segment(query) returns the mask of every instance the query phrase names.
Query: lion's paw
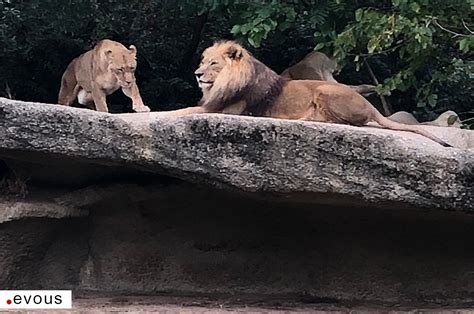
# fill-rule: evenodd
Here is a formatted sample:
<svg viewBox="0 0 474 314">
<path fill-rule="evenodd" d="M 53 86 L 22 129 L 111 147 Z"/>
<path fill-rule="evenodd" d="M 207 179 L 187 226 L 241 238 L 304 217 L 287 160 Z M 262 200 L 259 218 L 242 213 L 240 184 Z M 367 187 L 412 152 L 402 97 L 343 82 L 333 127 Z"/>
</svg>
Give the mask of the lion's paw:
<svg viewBox="0 0 474 314">
<path fill-rule="evenodd" d="M 133 107 L 133 110 L 138 113 L 141 112 L 149 112 L 151 111 L 149 107 L 144 105 L 143 106 L 139 106 Z"/>
</svg>

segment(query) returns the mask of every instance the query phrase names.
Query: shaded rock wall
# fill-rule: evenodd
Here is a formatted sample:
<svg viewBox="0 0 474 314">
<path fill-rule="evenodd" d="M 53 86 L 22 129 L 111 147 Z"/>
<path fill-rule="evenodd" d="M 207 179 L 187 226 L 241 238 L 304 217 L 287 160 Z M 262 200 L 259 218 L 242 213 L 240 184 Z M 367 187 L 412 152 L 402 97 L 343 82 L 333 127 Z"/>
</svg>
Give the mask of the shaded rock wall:
<svg viewBox="0 0 474 314">
<path fill-rule="evenodd" d="M 184 293 L 251 293 L 267 295 L 309 295 L 332 300 L 360 300 L 391 303 L 406 302 L 443 302 L 452 303 L 473 301 L 474 290 L 472 266 L 474 261 L 474 216 L 444 212 L 430 212 L 404 209 L 398 210 L 309 204 L 256 198 L 238 194 L 194 187 L 184 184 L 170 184 L 146 200 L 135 202 L 124 192 L 91 206 L 89 216 L 58 220 L 30 219 L 2 224 L 2 249 L 17 259 L 4 261 L 5 269 L 13 269 L 1 284 L 9 288 L 67 289 L 135 293 L 177 292 Z"/>
</svg>

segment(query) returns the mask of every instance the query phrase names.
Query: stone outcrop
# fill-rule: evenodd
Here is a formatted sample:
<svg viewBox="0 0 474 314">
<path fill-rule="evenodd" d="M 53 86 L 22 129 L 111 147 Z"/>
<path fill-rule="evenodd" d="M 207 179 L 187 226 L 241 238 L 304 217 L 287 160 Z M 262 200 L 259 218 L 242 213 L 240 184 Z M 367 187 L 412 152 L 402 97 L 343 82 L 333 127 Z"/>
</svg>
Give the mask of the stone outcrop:
<svg viewBox="0 0 474 314">
<path fill-rule="evenodd" d="M 372 203 L 397 203 L 417 207 L 467 210 L 474 210 L 473 177 L 474 157 L 474 136 L 472 131 L 432 127 L 425 127 L 457 148 L 445 148 L 419 135 L 367 127 L 361 128 L 342 125 L 220 115 L 205 115 L 170 118 L 161 113 L 125 114 L 108 114 L 53 105 L 18 102 L 2 99 L 0 103 L 0 148 L 5 156 L 35 161 L 56 158 L 69 159 L 72 166 L 77 161 L 139 169 L 145 172 L 161 174 L 187 181 L 252 192 L 269 192 L 279 194 L 303 193 L 309 195 L 315 202 L 363 200 Z"/>
<path fill-rule="evenodd" d="M 187 293 L 273 296 L 313 303 L 370 302 L 392 306 L 399 304 L 470 306 L 474 300 L 471 250 L 474 245 L 474 195 L 473 190 L 474 132 L 453 128 L 425 127 L 456 147 L 445 148 L 419 135 L 375 128 L 220 115 L 205 115 L 171 118 L 165 113 L 128 114 L 107 114 L 55 105 L 20 102 L 0 98 L 0 285 L 6 289 L 73 289 L 76 296 L 81 292 L 123 294 Z"/>
</svg>

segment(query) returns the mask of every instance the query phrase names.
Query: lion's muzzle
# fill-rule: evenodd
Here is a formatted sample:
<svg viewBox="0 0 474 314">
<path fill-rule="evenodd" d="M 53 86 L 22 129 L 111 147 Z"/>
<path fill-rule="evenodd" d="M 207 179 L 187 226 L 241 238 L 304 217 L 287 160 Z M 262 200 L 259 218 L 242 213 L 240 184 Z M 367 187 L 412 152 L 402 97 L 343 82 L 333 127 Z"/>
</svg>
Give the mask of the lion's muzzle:
<svg viewBox="0 0 474 314">
<path fill-rule="evenodd" d="M 214 82 L 212 81 L 208 81 L 200 80 L 197 76 L 196 78 L 198 82 L 198 84 L 201 89 L 205 88 L 209 88 L 212 87 L 212 86 Z"/>
</svg>

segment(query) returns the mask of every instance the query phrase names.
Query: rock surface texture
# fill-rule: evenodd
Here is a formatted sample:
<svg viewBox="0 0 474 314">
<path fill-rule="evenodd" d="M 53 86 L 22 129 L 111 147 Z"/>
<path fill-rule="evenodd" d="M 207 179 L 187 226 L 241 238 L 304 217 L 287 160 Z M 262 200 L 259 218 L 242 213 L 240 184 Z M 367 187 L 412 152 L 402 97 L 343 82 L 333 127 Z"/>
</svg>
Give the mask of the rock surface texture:
<svg viewBox="0 0 474 314">
<path fill-rule="evenodd" d="M 174 294 L 217 296 L 227 295 L 240 299 L 294 300 L 308 304 L 338 305 L 351 303 L 409 307 L 430 306 L 472 307 L 474 303 L 474 215 L 473 169 L 474 165 L 474 132 L 452 128 L 425 127 L 456 147 L 445 148 L 419 135 L 376 128 L 221 115 L 200 115 L 172 118 L 167 113 L 110 114 L 53 105 L 13 101 L 0 98 L 0 286 L 6 289 L 73 289 L 75 294 Z"/>
<path fill-rule="evenodd" d="M 410 206 L 470 211 L 474 209 L 474 131 L 432 127 L 425 128 L 455 146 L 455 148 L 445 148 L 419 135 L 368 127 L 363 128 L 341 125 L 222 115 L 199 115 L 171 118 L 161 113 L 123 114 L 107 114 L 53 105 L 30 103 L 0 99 L 0 149 L 12 154 L 21 152 L 23 156 L 29 153 L 39 154 L 43 158 L 53 156 L 101 164 L 135 167 L 147 172 L 163 174 L 192 182 L 202 182 L 221 187 L 230 187 L 249 192 L 298 193 L 313 194 L 313 202 L 365 200 L 372 203 L 389 202 L 403 203 Z"/>
</svg>

